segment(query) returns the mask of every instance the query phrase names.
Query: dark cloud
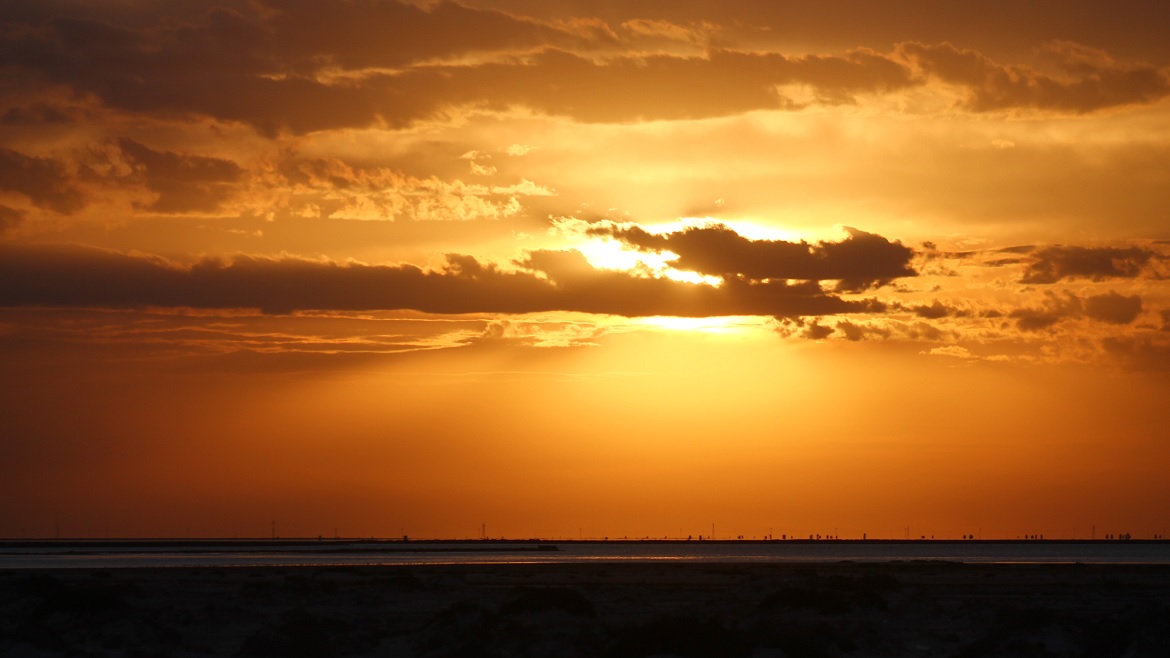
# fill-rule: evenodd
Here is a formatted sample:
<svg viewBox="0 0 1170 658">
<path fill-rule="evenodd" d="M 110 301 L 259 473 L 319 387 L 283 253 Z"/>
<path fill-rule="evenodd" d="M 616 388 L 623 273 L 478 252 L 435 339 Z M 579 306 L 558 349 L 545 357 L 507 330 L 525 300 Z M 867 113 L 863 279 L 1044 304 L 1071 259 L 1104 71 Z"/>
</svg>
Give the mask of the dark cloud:
<svg viewBox="0 0 1170 658">
<path fill-rule="evenodd" d="M 723 224 L 709 224 L 664 234 L 652 234 L 637 226 L 598 225 L 587 230 L 589 234 L 611 237 L 646 252 L 674 252 L 678 257 L 670 263 L 677 269 L 728 278 L 743 277 L 750 280 L 790 279 L 808 281 L 839 280 L 839 290 L 856 291 L 880 285 L 896 278 L 917 275 L 909 263 L 915 252 L 899 242 L 892 242 L 881 236 L 846 227 L 850 236 L 839 242 L 815 243 L 747 239 Z"/>
<path fill-rule="evenodd" d="M 1027 307 L 1014 310 L 1008 316 L 1016 321 L 1018 328 L 1024 331 L 1037 331 L 1049 328 L 1066 319 L 1084 317 L 1111 324 L 1128 324 L 1133 322 L 1142 311 L 1142 300 L 1139 295 L 1124 296 L 1113 291 L 1104 294 L 1090 296 L 1083 299 L 1070 293 L 1046 295 L 1043 304 L 1039 307 Z"/>
<path fill-rule="evenodd" d="M 46 79 L 99 97 L 109 106 L 136 112 L 196 114 L 249 124 L 267 134 L 386 124 L 397 128 L 433 116 L 453 106 L 504 108 L 518 106 L 587 122 L 630 122 L 642 120 L 707 118 L 763 109 L 796 108 L 797 104 L 776 92 L 777 86 L 793 83 L 812 86 L 819 102 L 849 103 L 856 94 L 897 89 L 916 84 L 905 64 L 875 52 L 859 50 L 837 56 L 787 57 L 781 54 L 712 50 L 704 56 L 685 57 L 666 55 L 613 57 L 601 62 L 556 47 L 558 41 L 525 56 L 478 64 L 412 66 L 396 60 L 377 64 L 384 68 L 334 80 L 316 74 L 332 67 L 358 64 L 344 47 L 337 56 L 323 51 L 304 60 L 298 47 L 265 46 L 262 39 L 231 39 L 208 34 L 215 25 L 201 26 L 197 36 L 180 37 L 161 32 L 135 31 L 96 22 L 59 19 L 36 31 L 15 35 L 0 44 L 0 62 L 42 75 Z M 385 31 L 386 23 L 369 23 L 379 33 L 378 42 L 400 50 L 402 42 L 426 37 L 425 32 L 400 39 Z M 421 47 L 410 55 L 426 61 L 429 48 Z M 442 4 L 437 15 L 462 12 Z M 422 10 L 386 5 L 412 14 Z M 388 66 L 402 66 L 401 70 L 386 72 Z"/>
<path fill-rule="evenodd" d="M 1170 374 L 1170 343 L 1166 342 L 1164 337 L 1138 336 L 1140 337 L 1108 337 L 1102 340 L 1102 346 L 1107 353 L 1116 359 L 1127 368 L 1138 371 Z"/>
<path fill-rule="evenodd" d="M 1071 293 L 1066 292 L 1059 294 L 1048 292 L 1044 295 L 1042 305 L 1018 308 L 1008 313 L 1008 317 L 1015 320 L 1018 328 L 1023 331 L 1030 332 L 1045 330 L 1054 326 L 1063 320 L 1081 315 L 1083 311 L 1083 303 L 1081 299 Z"/>
<path fill-rule="evenodd" d="M 258 3 L 230 2 L 202 11 L 156 3 L 98 11 L 64 3 L 50 3 L 42 11 L 12 12 L 8 28 L 0 31 L 0 66 L 101 99 L 107 106 L 140 113 L 201 115 L 249 124 L 267 135 L 377 125 L 402 127 L 460 106 L 506 108 L 517 106 L 590 123 L 716 117 L 763 109 L 798 109 L 807 103 L 850 104 L 858 94 L 891 92 L 924 83 L 917 70 L 969 89 L 969 108 L 978 111 L 1024 107 L 1079 112 L 1127 104 L 1155 102 L 1170 93 L 1166 74 L 1147 64 L 1122 64 L 1099 52 L 1064 43 L 1051 47 L 1067 74 L 1057 79 L 1028 69 L 1001 65 L 979 52 L 946 44 L 906 43 L 890 54 L 850 45 L 837 54 L 790 56 L 760 48 L 709 47 L 703 55 L 617 54 L 629 47 L 609 25 L 596 19 L 540 20 L 441 1 L 426 7 L 394 2 L 325 3 L 314 0 L 268 0 Z M 72 109 L 24 106 L 7 110 L 6 121 L 67 120 Z M 798 101 L 783 96 L 784 85 L 799 85 L 813 94 Z"/>
<path fill-rule="evenodd" d="M 78 184 L 89 182 L 142 185 L 157 196 L 144 206 L 147 210 L 170 213 L 214 212 L 236 192 L 236 184 L 243 176 L 244 170 L 231 160 L 156 150 L 128 138 L 122 138 L 88 151 L 77 163 L 62 159 L 29 157 L 15 151 L 0 148 L 0 188 L 22 193 L 38 206 L 66 214 L 80 210 L 87 202 Z"/>
<path fill-rule="evenodd" d="M 834 328 L 826 325 L 820 325 L 819 323 L 813 322 L 808 325 L 802 335 L 811 340 L 821 340 L 827 338 L 835 332 Z"/>
<path fill-rule="evenodd" d="M 117 146 L 131 164 L 135 166 L 136 173 L 146 187 L 157 194 L 157 198 L 147 206 L 148 210 L 160 212 L 210 212 L 218 209 L 234 192 L 232 184 L 241 178 L 244 170 L 231 160 L 154 150 L 126 137 L 117 141 Z"/>
<path fill-rule="evenodd" d="M 836 324 L 836 328 L 842 333 L 846 340 L 854 342 L 860 341 L 872 336 L 876 336 L 880 338 L 888 338 L 892 333 L 890 329 L 883 327 L 872 326 L 846 321 L 841 321 Z"/>
<path fill-rule="evenodd" d="M 573 300 L 573 307 L 559 309 L 632 316 L 655 315 L 676 315 L 698 317 L 732 315 L 767 315 L 787 317 L 881 311 L 886 306 L 875 300 L 848 301 L 836 296 L 825 294 L 814 281 L 789 284 L 784 280 L 754 281 L 736 278 L 725 279 L 720 287 L 687 284 L 667 279 L 638 277 L 625 272 L 598 270 L 591 267 L 580 252 L 540 250 L 532 253 L 519 266 L 546 274 L 565 299 Z"/>
<path fill-rule="evenodd" d="M 482 312 L 507 313 L 570 311 L 628 316 L 693 316 L 758 315 L 793 317 L 883 311 L 886 305 L 874 300 L 847 300 L 823 293 L 815 283 L 729 281 L 718 288 L 592 268 L 577 251 L 534 251 L 520 264 L 526 271 L 507 271 L 465 255 L 448 255 L 446 267 L 432 272 L 410 265 L 380 266 L 240 256 L 231 261 L 204 260 L 185 268 L 161 260 L 73 247 L 30 247 L 0 246 L 0 279 L 14 283 L 0 290 L 0 306 L 176 307 L 259 309 L 268 313 L 287 313 L 299 310 L 375 310 L 408 309 L 441 314 Z"/>
<path fill-rule="evenodd" d="M 271 13 L 265 25 L 278 41 L 282 52 L 292 56 L 300 68 L 312 70 L 325 64 L 351 69 L 400 66 L 414 62 L 441 59 L 468 53 L 522 50 L 546 45 L 567 46 L 597 41 L 614 42 L 618 38 L 608 29 L 588 29 L 584 24 L 576 29 L 572 23 L 553 24 L 511 15 L 500 11 L 474 9 L 450 2 L 438 2 L 427 7 L 395 2 L 321 2 L 317 0 L 263 0 L 260 4 Z"/>
<path fill-rule="evenodd" d="M 198 16 L 185 15 L 178 20 L 161 4 L 130 17 L 111 10 L 109 17 L 58 5 L 59 15 L 50 14 L 28 19 L 28 25 L 10 27 L 0 38 L 0 64 L 40 75 L 46 81 L 65 85 L 82 94 L 92 94 L 111 107 L 137 112 L 202 114 L 224 120 L 246 122 L 270 134 L 282 129 L 303 132 L 337 126 L 367 125 L 377 119 L 375 95 L 384 92 L 378 85 L 366 90 L 352 84 L 325 85 L 295 69 L 299 51 L 286 52 L 269 26 L 263 24 L 262 13 L 216 8 Z M 396 23 L 384 26 L 387 31 L 410 29 L 410 24 Z M 394 99 L 386 96 L 381 102 L 393 107 Z M 107 22 L 122 19 L 123 25 Z"/>
<path fill-rule="evenodd" d="M 776 86 L 795 83 L 812 86 L 821 102 L 850 102 L 854 94 L 900 88 L 913 84 L 909 70 L 902 64 L 870 52 L 855 52 L 840 56 L 787 57 L 777 53 L 748 53 L 716 49 L 699 58 L 659 55 L 614 58 L 601 63 L 566 51 L 546 50 L 522 62 L 494 63 L 471 67 L 452 67 L 414 71 L 394 85 L 419 100 L 499 107 L 517 105 L 586 122 L 629 122 L 645 120 L 710 118 L 763 109 L 796 109 L 799 105 L 777 93 Z"/>
<path fill-rule="evenodd" d="M 5 206 L 0 205 L 0 235 L 16 227 L 23 221 L 24 215 L 22 211 Z"/>
<path fill-rule="evenodd" d="M 1018 328 L 1023 331 L 1029 332 L 1047 329 L 1055 325 L 1068 316 L 1059 309 L 1047 308 L 1026 308 L 1013 311 L 1008 316 L 1015 320 Z"/>
<path fill-rule="evenodd" d="M 1061 77 L 1048 76 L 1026 68 L 999 64 L 977 51 L 958 48 L 948 43 L 932 45 L 911 42 L 900 44 L 898 50 L 928 74 L 967 89 L 969 95 L 965 103 L 968 109 L 978 112 L 1024 108 L 1080 113 L 1133 104 L 1153 103 L 1170 95 L 1170 80 L 1163 71 L 1150 64 L 1123 64 L 1115 61 L 1104 53 L 1066 42 L 1053 44 L 1048 48 L 1058 58 L 1065 75 Z"/>
<path fill-rule="evenodd" d="M 45 103 L 36 103 L 26 106 L 10 107 L 0 115 L 0 125 L 21 126 L 44 124 L 63 124 L 72 123 L 80 119 L 80 114 L 75 108 Z"/>
<path fill-rule="evenodd" d="M 395 2 L 274 1 L 265 3 L 239 3 L 197 12 L 167 2 L 136 6 L 137 11 L 110 7 L 104 12 L 71 3 L 48 3 L 39 11 L 17 12 L 7 30 L 0 30 L 0 65 L 41 76 L 45 81 L 67 85 L 77 92 L 95 95 L 109 106 L 135 112 L 201 114 L 222 120 L 245 122 L 270 135 L 283 130 L 299 133 L 338 127 L 366 126 L 383 121 L 399 125 L 431 114 L 442 105 L 459 102 L 459 98 L 424 93 L 429 84 L 441 83 L 445 73 L 356 77 L 332 83 L 317 78 L 318 72 L 373 68 L 385 70 L 481 50 L 505 50 L 576 44 L 585 39 L 581 34 L 492 11 L 471 10 L 448 2 L 426 8 Z"/>
<path fill-rule="evenodd" d="M 67 214 L 80 210 L 85 204 L 85 200 L 69 173 L 61 163 L 50 159 L 27 156 L 16 151 L 0 148 L 0 190 L 8 190 L 23 194 L 36 206 Z"/>
<path fill-rule="evenodd" d="M 946 317 L 952 313 L 952 309 L 940 302 L 936 298 L 930 306 L 923 305 L 915 306 L 910 308 L 917 316 L 929 319 L 938 319 Z"/>
<path fill-rule="evenodd" d="M 1016 258 L 1002 258 L 998 259 L 986 260 L 984 264 L 989 267 L 1005 267 L 1017 265 L 1026 262 L 1022 259 Z"/>
<path fill-rule="evenodd" d="M 1114 291 L 1108 293 L 1089 297 L 1084 300 L 1084 314 L 1093 319 L 1113 324 L 1128 324 L 1133 322 L 1142 311 L 1142 298 L 1138 295 L 1124 296 Z"/>
<path fill-rule="evenodd" d="M 657 19 L 682 24 L 708 22 L 717 24 L 750 26 L 759 38 L 751 43 L 810 43 L 813 39 L 823 47 L 837 49 L 864 45 L 880 49 L 898 41 L 915 40 L 929 43 L 947 41 L 1021 55 L 1029 54 L 1038 44 L 1057 39 L 1070 39 L 1124 53 L 1128 56 L 1170 62 L 1170 46 L 1166 43 L 1164 26 L 1170 23 L 1170 5 L 1146 0 L 1119 0 L 1106 4 L 1096 0 L 1033 0 L 1024 4 L 1014 0 L 986 0 L 976 3 L 942 3 L 931 0 L 904 0 L 878 3 L 867 0 L 822 0 L 812 3 L 789 0 L 741 0 L 730 4 L 703 0 L 591 0 L 587 2 L 548 2 L 544 0 L 461 0 L 464 5 L 491 7 L 548 19 L 585 15 L 596 16 L 614 24 L 633 19 Z M 747 40 L 749 35 L 741 32 L 739 38 Z"/>
<path fill-rule="evenodd" d="M 1052 284 L 1066 278 L 1085 278 L 1098 281 L 1113 278 L 1134 278 L 1139 276 L 1148 262 L 1157 257 L 1157 253 L 1141 247 L 1118 248 L 1105 247 L 1053 246 L 1041 249 L 1034 253 L 1036 260 L 1027 266 L 1022 279 L 1024 283 Z"/>
<path fill-rule="evenodd" d="M 944 331 L 935 326 L 925 322 L 916 322 L 905 328 L 906 335 L 911 339 L 920 340 L 936 341 L 944 339 L 947 335 Z"/>
</svg>

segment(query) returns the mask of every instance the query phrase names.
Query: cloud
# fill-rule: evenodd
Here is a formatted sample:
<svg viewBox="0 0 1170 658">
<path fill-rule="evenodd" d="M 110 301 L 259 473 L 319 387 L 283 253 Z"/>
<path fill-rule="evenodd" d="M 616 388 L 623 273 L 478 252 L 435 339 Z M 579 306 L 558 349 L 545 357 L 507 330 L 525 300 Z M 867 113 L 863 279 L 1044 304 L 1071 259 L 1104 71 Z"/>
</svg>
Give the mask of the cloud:
<svg viewBox="0 0 1170 658">
<path fill-rule="evenodd" d="M 632 19 L 622 23 L 621 27 L 636 35 L 685 42 L 700 42 L 706 40 L 704 32 L 673 23 L 669 21 L 644 19 Z"/>
<path fill-rule="evenodd" d="M 718 287 L 685 283 L 663 278 L 645 278 L 628 273 L 594 269 L 579 251 L 536 250 L 517 265 L 544 274 L 566 298 L 574 300 L 572 308 L 559 309 L 632 316 L 651 316 L 655 315 L 699 317 L 742 315 L 797 317 L 843 313 L 869 313 L 884 310 L 886 305 L 875 300 L 846 300 L 834 295 L 825 294 L 815 282 L 788 283 L 784 281 L 752 281 L 740 279 L 727 279 Z"/>
<path fill-rule="evenodd" d="M 1071 293 L 1066 292 L 1062 295 L 1047 293 L 1042 306 L 1020 308 L 1009 313 L 1008 317 L 1016 320 L 1018 328 L 1024 331 L 1038 331 L 1047 329 L 1066 319 L 1084 317 L 1110 324 L 1123 325 L 1132 323 L 1142 311 L 1142 300 L 1140 295 L 1124 296 L 1113 291 L 1103 294 L 1090 296 L 1083 299 Z"/>
<path fill-rule="evenodd" d="M 813 322 L 808 325 L 803 333 L 803 336 L 811 340 L 821 340 L 827 338 L 834 333 L 834 328 L 826 325 L 820 325 L 819 323 Z"/>
<path fill-rule="evenodd" d="M 501 194 L 531 196 L 557 196 L 555 191 L 526 179 L 522 179 L 519 183 L 507 186 L 493 186 L 491 190 L 493 194 Z"/>
<path fill-rule="evenodd" d="M 892 332 L 889 328 L 874 326 L 848 321 L 841 321 L 836 324 L 836 328 L 841 331 L 846 340 L 854 342 L 863 340 L 870 336 L 876 336 L 880 338 L 887 338 L 891 336 Z"/>
<path fill-rule="evenodd" d="M 1138 295 L 1124 296 L 1114 291 L 1105 294 L 1092 296 L 1085 299 L 1084 306 L 1084 314 L 1093 319 L 1112 324 L 1128 324 L 1133 322 L 1142 311 L 1142 298 Z"/>
<path fill-rule="evenodd" d="M 487 165 L 481 165 L 473 161 L 469 163 L 471 172 L 475 175 L 482 176 L 491 176 L 497 174 L 497 169 L 495 166 Z"/>
<path fill-rule="evenodd" d="M 860 51 L 838 56 L 786 56 L 781 54 L 712 50 L 701 56 L 651 55 L 614 57 L 600 61 L 565 50 L 548 48 L 519 59 L 478 64 L 415 68 L 396 76 L 369 77 L 365 82 L 372 94 L 397 100 L 380 108 L 379 117 L 393 125 L 405 125 L 451 106 L 478 107 L 503 110 L 515 107 L 589 123 L 627 123 L 658 120 L 701 119 L 739 114 L 755 110 L 797 109 L 800 105 L 776 91 L 780 85 L 806 85 L 814 91 L 816 102 L 849 103 L 859 94 L 883 92 L 914 85 L 907 67 L 875 52 Z"/>
<path fill-rule="evenodd" d="M 594 269 L 579 251 L 536 250 L 518 264 L 524 269 L 510 272 L 467 255 L 449 254 L 444 268 L 428 271 L 412 265 L 381 266 L 297 259 L 238 256 L 229 261 L 206 259 L 185 268 L 159 259 L 74 247 L 44 246 L 0 246 L 0 278 L 15 283 L 0 290 L 0 305 L 12 306 L 169 307 L 260 309 L 268 313 L 288 313 L 300 310 L 379 310 L 408 309 L 441 314 L 484 312 L 512 314 L 551 311 L 569 311 L 626 316 L 675 316 L 698 317 L 749 315 L 788 317 L 881 312 L 887 307 L 876 299 L 849 300 L 823 293 L 815 283 L 729 281 L 718 288 L 659 278 L 644 278 L 630 273 Z"/>
<path fill-rule="evenodd" d="M 108 106 L 135 112 L 196 114 L 247 123 L 266 134 L 376 125 L 403 127 L 459 106 L 506 108 L 516 106 L 590 123 L 717 117 L 763 109 L 797 109 L 805 103 L 851 104 L 859 94 L 886 93 L 922 85 L 918 71 L 968 89 L 967 107 L 974 111 L 1026 107 L 1081 112 L 1127 104 L 1155 102 L 1170 93 L 1170 80 L 1151 65 L 1122 64 L 1099 52 L 1061 41 L 1050 46 L 1068 75 L 1059 79 L 1022 68 L 1000 65 L 978 52 L 941 44 L 904 43 L 888 55 L 864 47 L 833 55 L 787 55 L 776 52 L 711 48 L 699 56 L 661 53 L 594 58 L 586 54 L 599 46 L 617 47 L 617 36 L 603 24 L 541 21 L 444 2 L 425 8 L 403 3 L 324 3 L 301 0 L 269 0 L 256 6 L 241 4 L 179 19 L 156 7 L 120 24 L 81 17 L 44 15 L 2 35 L 0 62 L 103 100 Z M 665 20 L 637 19 L 624 22 L 625 30 L 637 36 L 689 41 L 708 39 L 701 33 Z M 800 103 L 776 91 L 787 86 L 805 87 Z"/>
<path fill-rule="evenodd" d="M 608 43 L 616 40 L 611 31 L 593 29 L 579 22 L 543 22 L 498 11 L 473 9 L 451 2 L 437 2 L 425 7 L 399 2 L 317 2 L 310 0 L 263 0 L 260 4 L 274 13 L 263 24 L 273 34 L 277 44 L 301 67 L 320 65 L 323 61 L 347 69 L 394 67 L 421 61 L 440 60 L 470 53 L 524 50 L 546 45 L 573 46 L 597 41 Z"/>
<path fill-rule="evenodd" d="M 597 345 L 596 340 L 605 334 L 606 330 L 601 326 L 578 322 L 519 321 L 505 318 L 488 321 L 479 335 L 465 340 L 464 344 L 501 343 L 538 347 L 569 347 L 589 345 Z"/>
<path fill-rule="evenodd" d="M 0 235 L 17 227 L 23 221 L 24 215 L 22 211 L 5 206 L 0 205 Z"/>
<path fill-rule="evenodd" d="M 219 158 L 181 154 L 176 152 L 155 150 L 128 138 L 120 138 L 116 145 L 134 170 L 136 175 L 146 187 L 157 195 L 154 201 L 146 205 L 146 209 L 158 212 L 184 213 L 191 212 L 210 212 L 218 210 L 235 191 L 234 184 L 242 178 L 244 170 L 233 161 Z"/>
<path fill-rule="evenodd" d="M 932 356 L 943 356 L 962 359 L 971 359 L 976 357 L 965 347 L 954 345 L 948 345 L 933 348 L 929 350 L 928 354 Z"/>
<path fill-rule="evenodd" d="M 85 198 L 70 174 L 62 164 L 56 160 L 29 156 L 6 148 L 0 148 L 0 189 L 16 192 L 28 198 L 35 206 L 64 214 L 72 214 L 85 206 Z"/>
<path fill-rule="evenodd" d="M 75 108 L 67 106 L 42 102 L 37 102 L 22 106 L 10 107 L 0 115 L 0 125 L 15 126 L 29 126 L 45 124 L 66 124 L 73 123 L 82 118 L 82 113 Z"/>
<path fill-rule="evenodd" d="M 1116 359 L 1128 369 L 1147 372 L 1170 373 L 1170 344 L 1161 337 L 1143 336 L 1119 336 L 1102 339 L 1102 346 L 1107 353 Z"/>
<path fill-rule="evenodd" d="M 1009 317 L 1016 320 L 1017 327 L 1022 331 L 1028 332 L 1039 331 L 1050 328 L 1068 316 L 1065 308 L 1032 308 L 1018 309 L 1010 313 Z"/>
<path fill-rule="evenodd" d="M 157 212 L 180 214 L 217 211 L 238 192 L 246 171 L 232 160 L 153 149 L 132 139 L 125 137 L 96 143 L 59 154 L 52 158 L 39 158 L 0 148 L 0 187 L 25 195 L 36 206 L 64 214 L 73 214 L 91 203 L 106 200 L 110 192 L 118 188 L 136 188 L 151 197 L 135 203 L 136 208 Z"/>
<path fill-rule="evenodd" d="M 881 285 L 893 279 L 917 275 L 909 263 L 915 252 L 899 242 L 892 242 L 878 235 L 846 227 L 850 236 L 839 242 L 822 242 L 814 244 L 776 240 L 754 240 L 743 237 L 725 225 L 715 223 L 704 226 L 693 226 L 671 233 L 653 234 L 637 226 L 602 224 L 586 229 L 590 235 L 611 237 L 640 250 L 650 252 L 672 252 L 678 256 L 669 263 L 677 269 L 726 278 L 741 276 L 749 280 L 790 279 L 808 281 L 838 280 L 840 291 L 855 291 Z"/>
<path fill-rule="evenodd" d="M 277 211 L 327 217 L 389 220 L 398 219 L 467 221 L 477 219 L 498 219 L 516 214 L 521 210 L 518 197 L 553 196 L 555 191 L 526 179 L 510 185 L 490 185 L 443 179 L 433 176 L 426 178 L 412 176 L 391 168 L 354 164 L 336 158 L 302 157 L 294 153 L 285 153 L 275 166 L 275 176 L 266 179 L 268 205 L 258 204 L 253 211 L 260 214 Z"/>
<path fill-rule="evenodd" d="M 943 304 L 936 298 L 930 306 L 922 305 L 916 306 L 909 308 L 918 316 L 928 319 L 939 319 L 947 316 L 953 313 L 953 309 Z"/>
<path fill-rule="evenodd" d="M 628 122 L 722 117 L 758 110 L 796 110 L 811 104 L 850 104 L 863 95 L 897 93 L 937 79 L 966 90 L 965 109 L 978 112 L 1016 108 L 1076 112 L 1158 101 L 1170 94 L 1166 73 L 1151 65 L 1120 62 L 1101 52 L 1066 42 L 1052 42 L 1047 49 L 1064 72 L 1060 77 L 998 63 L 980 52 L 943 43 L 907 42 L 886 53 L 859 46 L 833 54 L 786 54 L 762 47 L 731 48 L 711 41 L 723 28 L 705 20 L 677 22 L 661 17 L 630 17 L 619 22 L 620 31 L 595 18 L 543 20 L 448 2 L 420 5 L 401 2 L 321 2 L 313 0 L 236 1 L 208 9 L 161 3 L 135 3 L 95 10 L 72 2 L 47 2 L 35 10 L 9 13 L 8 29 L 0 31 L 0 64 L 28 81 L 68 88 L 76 99 L 95 98 L 109 108 L 169 118 L 185 114 L 247 124 L 266 135 L 376 126 L 402 128 L 465 108 L 504 110 L 516 107 L 584 122 Z M 10 121 L 64 121 L 80 109 L 27 103 L 6 110 Z M 704 51 L 634 53 L 641 41 L 703 44 Z"/>
<path fill-rule="evenodd" d="M 187 20 L 146 12 L 123 25 L 86 18 L 46 16 L 0 34 L 0 64 L 51 84 L 66 85 L 79 95 L 92 95 L 110 107 L 132 112 L 163 115 L 184 113 L 246 123 L 268 135 L 376 125 L 403 127 L 461 106 L 507 109 L 516 106 L 591 123 L 715 117 L 755 110 L 797 107 L 776 92 L 777 86 L 793 84 L 810 86 L 818 102 L 847 103 L 857 94 L 889 91 L 915 85 L 908 67 L 889 56 L 862 49 L 839 55 L 786 56 L 781 54 L 714 49 L 701 56 L 612 56 L 602 61 L 574 53 L 573 47 L 596 42 L 598 29 L 587 35 L 565 27 L 442 2 L 428 10 L 397 3 L 324 3 L 291 1 L 270 3 L 269 10 L 217 9 Z M 499 51 L 495 59 L 449 62 L 447 58 L 482 51 Z"/>
<path fill-rule="evenodd" d="M 976 112 L 983 112 L 1025 108 L 1080 113 L 1127 105 L 1152 103 L 1170 96 L 1170 81 L 1165 72 L 1150 64 L 1125 64 L 1115 61 L 1103 52 L 1068 42 L 1053 42 L 1047 50 L 1057 57 L 1065 76 L 1053 77 L 1022 67 L 999 64 L 977 51 L 958 48 L 949 43 L 931 45 L 909 42 L 899 44 L 898 51 L 928 75 L 966 89 L 968 94 L 964 102 L 966 108 Z"/>
<path fill-rule="evenodd" d="M 1026 283 L 1052 284 L 1067 278 L 1083 278 L 1099 281 L 1111 278 L 1134 278 L 1140 276 L 1144 267 L 1153 259 L 1161 257 L 1156 252 L 1140 247 L 1130 247 L 1124 248 L 1106 247 L 1053 246 L 1040 249 L 1034 253 L 1036 260 L 1028 265 L 1021 280 Z"/>
<path fill-rule="evenodd" d="M 598 0 L 552 3 L 541 0 L 462 0 L 465 5 L 494 7 L 545 18 L 579 15 L 587 5 L 589 13 L 614 24 L 641 18 L 688 25 L 703 22 L 716 23 L 731 32 L 727 37 L 756 45 L 790 42 L 805 43 L 815 37 L 821 43 L 879 47 L 905 39 L 932 42 L 949 39 L 957 43 L 973 43 L 1003 52 L 1028 52 L 1039 43 L 1074 36 L 1088 43 L 1140 53 L 1141 57 L 1163 61 L 1170 53 L 1161 28 L 1170 21 L 1170 7 L 1146 0 L 1122 0 L 1106 6 L 1097 0 L 1033 0 L 1024 4 L 1010 0 L 987 0 L 977 3 L 941 3 L 925 0 L 874 3 L 870 0 L 826 0 L 797 7 L 790 2 L 747 1 L 721 4 L 707 0 Z"/>
</svg>

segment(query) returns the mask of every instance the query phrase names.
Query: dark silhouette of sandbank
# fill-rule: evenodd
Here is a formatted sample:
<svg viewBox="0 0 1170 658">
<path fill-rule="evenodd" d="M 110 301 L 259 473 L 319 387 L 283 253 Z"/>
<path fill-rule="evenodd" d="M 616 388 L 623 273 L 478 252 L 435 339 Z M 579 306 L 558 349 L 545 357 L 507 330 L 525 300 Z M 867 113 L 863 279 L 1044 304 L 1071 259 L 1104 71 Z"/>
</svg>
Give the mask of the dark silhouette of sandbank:
<svg viewBox="0 0 1170 658">
<path fill-rule="evenodd" d="M 7 657 L 84 655 L 219 656 L 678 656 L 1170 656 L 1170 567 L 1162 565 L 986 564 L 911 562 L 810 564 L 649 563 L 287 567 L 0 570 L 0 654 Z"/>
</svg>

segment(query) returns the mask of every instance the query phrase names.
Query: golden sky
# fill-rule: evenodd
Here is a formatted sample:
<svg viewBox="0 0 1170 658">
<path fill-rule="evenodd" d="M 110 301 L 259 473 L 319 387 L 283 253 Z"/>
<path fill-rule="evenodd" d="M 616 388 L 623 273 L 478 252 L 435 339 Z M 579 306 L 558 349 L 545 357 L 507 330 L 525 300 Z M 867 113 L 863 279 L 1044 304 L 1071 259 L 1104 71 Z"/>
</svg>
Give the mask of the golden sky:
<svg viewBox="0 0 1170 658">
<path fill-rule="evenodd" d="M 1165 534 L 1170 520 L 1170 54 L 1170 5 L 1153 1 L 826 2 L 229 0 L 207 2 L 49 0 L 0 8 L 0 536 L 222 536 L 295 535 L 470 537 L 597 537 L 777 535 L 1050 537 Z"/>
</svg>

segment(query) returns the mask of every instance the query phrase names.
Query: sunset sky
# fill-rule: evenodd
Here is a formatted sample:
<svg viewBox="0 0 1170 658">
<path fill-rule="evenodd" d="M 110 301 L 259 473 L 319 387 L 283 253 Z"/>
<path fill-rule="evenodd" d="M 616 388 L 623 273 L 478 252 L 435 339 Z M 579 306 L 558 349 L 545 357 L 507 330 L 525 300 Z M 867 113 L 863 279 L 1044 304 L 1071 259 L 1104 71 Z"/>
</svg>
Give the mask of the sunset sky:
<svg viewBox="0 0 1170 658">
<path fill-rule="evenodd" d="M 288 0 L 47 0 L 0 5 L 0 536 L 264 536 L 347 536 L 573 537 L 731 536 L 960 537 L 1154 535 L 1170 528 L 1170 3 L 1081 0 L 898 1 L 478 0 L 431 2 Z"/>
</svg>

